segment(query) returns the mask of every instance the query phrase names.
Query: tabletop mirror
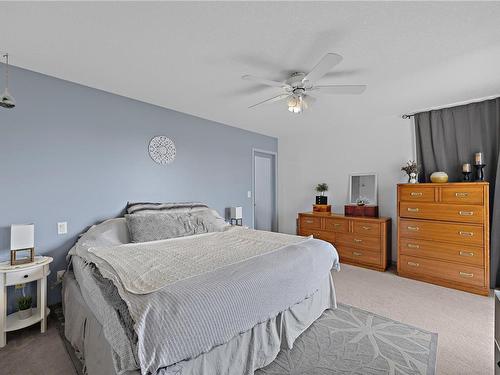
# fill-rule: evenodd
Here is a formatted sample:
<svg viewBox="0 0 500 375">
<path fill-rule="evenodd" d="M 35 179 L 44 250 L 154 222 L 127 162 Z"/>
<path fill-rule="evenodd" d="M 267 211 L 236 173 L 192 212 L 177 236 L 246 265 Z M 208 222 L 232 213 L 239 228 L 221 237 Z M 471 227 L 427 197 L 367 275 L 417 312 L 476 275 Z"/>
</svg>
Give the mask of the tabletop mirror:
<svg viewBox="0 0 500 375">
<path fill-rule="evenodd" d="M 361 202 L 368 205 L 377 205 L 377 175 L 374 173 L 359 173 L 355 174 L 350 174 L 349 195 L 349 204 L 358 204 Z"/>
</svg>

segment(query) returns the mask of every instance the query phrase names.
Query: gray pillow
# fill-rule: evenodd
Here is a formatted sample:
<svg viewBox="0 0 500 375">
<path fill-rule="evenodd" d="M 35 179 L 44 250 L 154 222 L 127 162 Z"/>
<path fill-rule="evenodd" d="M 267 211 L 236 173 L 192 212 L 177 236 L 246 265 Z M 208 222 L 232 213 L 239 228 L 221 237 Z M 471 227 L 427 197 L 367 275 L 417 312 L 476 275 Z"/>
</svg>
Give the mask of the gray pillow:
<svg viewBox="0 0 500 375">
<path fill-rule="evenodd" d="M 135 203 L 127 202 L 126 213 L 129 214 L 133 214 L 142 212 L 146 213 L 153 212 L 166 212 L 170 213 L 187 212 L 196 211 L 202 209 L 206 209 L 209 207 L 205 204 L 200 202 L 174 202 L 164 203 L 142 202 Z"/>
<path fill-rule="evenodd" d="M 204 233 L 223 231 L 227 224 L 219 217 L 214 216 L 210 210 L 191 213 L 153 213 L 129 214 L 125 215 L 130 236 L 131 242 L 145 242 L 186 236 Z"/>
</svg>

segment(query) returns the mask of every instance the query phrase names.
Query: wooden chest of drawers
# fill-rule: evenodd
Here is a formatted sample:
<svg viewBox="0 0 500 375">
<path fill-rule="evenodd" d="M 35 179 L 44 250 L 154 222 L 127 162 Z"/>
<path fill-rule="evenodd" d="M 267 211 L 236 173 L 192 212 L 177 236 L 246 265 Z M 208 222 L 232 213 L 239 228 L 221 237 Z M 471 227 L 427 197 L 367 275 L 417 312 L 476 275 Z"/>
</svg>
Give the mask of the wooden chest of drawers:
<svg viewBox="0 0 500 375">
<path fill-rule="evenodd" d="M 310 213 L 299 213 L 298 222 L 298 234 L 305 236 L 311 235 L 315 237 L 332 243 L 338 251 L 341 262 L 356 265 L 381 271 L 385 270 L 391 262 L 390 242 L 391 238 L 390 232 L 391 226 L 391 218 L 377 218 L 355 217 L 329 213 Z"/>
<path fill-rule="evenodd" d="M 398 184 L 398 275 L 488 296 L 489 290 L 489 185 L 485 181 L 476 183 L 416 184 Z"/>
</svg>

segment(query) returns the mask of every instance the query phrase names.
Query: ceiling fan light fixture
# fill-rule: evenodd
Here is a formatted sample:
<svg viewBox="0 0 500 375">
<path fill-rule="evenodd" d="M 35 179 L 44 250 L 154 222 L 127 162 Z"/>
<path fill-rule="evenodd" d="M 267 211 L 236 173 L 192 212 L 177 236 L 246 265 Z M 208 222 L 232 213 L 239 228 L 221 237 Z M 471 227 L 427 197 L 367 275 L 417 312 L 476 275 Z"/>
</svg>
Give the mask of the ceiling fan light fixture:
<svg viewBox="0 0 500 375">
<path fill-rule="evenodd" d="M 10 109 L 15 107 L 16 103 L 14 98 L 10 93 L 8 89 L 9 77 L 9 72 L 8 70 L 9 66 L 8 53 L 3 54 L 3 58 L 4 57 L 6 62 L 5 65 L 5 89 L 1 96 L 0 97 L 0 107 L 6 108 Z"/>
<path fill-rule="evenodd" d="M 296 114 L 302 113 L 302 112 L 304 108 L 304 104 L 302 96 L 292 96 L 288 101 L 288 110 L 293 113 Z"/>
<path fill-rule="evenodd" d="M 262 101 L 248 107 L 253 108 L 265 104 L 273 103 L 279 101 L 286 101 L 288 110 L 292 113 L 298 114 L 310 109 L 311 104 L 315 102 L 317 95 L 325 94 L 334 95 L 361 94 L 366 89 L 366 85 L 354 84 L 341 84 L 317 85 L 316 82 L 326 75 L 331 69 L 342 61 L 343 57 L 335 53 L 327 53 L 314 67 L 309 73 L 299 72 L 292 73 L 286 80 L 281 82 L 264 78 L 248 75 L 241 76 L 243 79 L 252 81 L 264 86 L 282 88 L 282 94 Z"/>
</svg>

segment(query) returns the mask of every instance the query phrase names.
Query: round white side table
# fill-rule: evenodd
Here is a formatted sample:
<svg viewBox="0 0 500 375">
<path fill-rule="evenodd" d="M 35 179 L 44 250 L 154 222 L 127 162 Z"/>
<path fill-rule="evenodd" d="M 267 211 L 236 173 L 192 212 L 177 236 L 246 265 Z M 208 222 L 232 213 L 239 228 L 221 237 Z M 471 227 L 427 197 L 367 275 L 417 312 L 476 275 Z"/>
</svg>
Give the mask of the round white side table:
<svg viewBox="0 0 500 375">
<path fill-rule="evenodd" d="M 41 333 L 46 332 L 47 322 L 47 317 L 49 313 L 47 306 L 47 277 L 50 273 L 49 265 L 54 259 L 50 257 L 36 256 L 34 262 L 20 265 L 11 266 L 9 261 L 0 263 L 0 348 L 6 346 L 6 332 L 12 331 L 24 328 L 40 322 L 41 326 Z M 26 319 L 19 319 L 15 312 L 11 314 L 7 315 L 7 287 L 14 285 L 27 283 L 33 281 L 37 281 L 37 306 L 33 311 L 32 316 Z"/>
</svg>

